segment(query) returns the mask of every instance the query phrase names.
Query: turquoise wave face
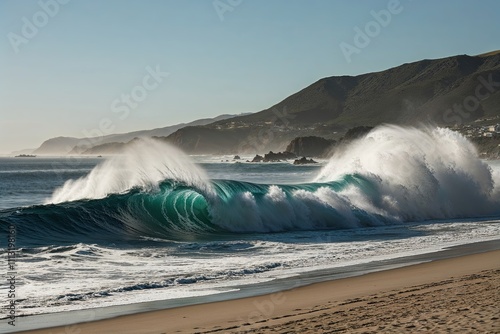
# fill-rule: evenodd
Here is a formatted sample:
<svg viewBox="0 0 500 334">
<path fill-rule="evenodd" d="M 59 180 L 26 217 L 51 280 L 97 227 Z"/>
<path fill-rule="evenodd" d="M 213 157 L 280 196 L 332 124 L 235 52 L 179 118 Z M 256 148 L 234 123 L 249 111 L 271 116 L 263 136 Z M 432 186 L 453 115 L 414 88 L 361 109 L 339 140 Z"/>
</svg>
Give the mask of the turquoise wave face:
<svg viewBox="0 0 500 334">
<path fill-rule="evenodd" d="M 450 195 L 444 200 L 429 196 L 421 191 L 420 186 L 409 188 L 401 186 L 388 189 L 383 180 L 375 176 L 366 176 L 358 174 L 348 174 L 340 177 L 337 181 L 291 185 L 256 184 L 231 180 L 213 180 L 199 188 L 177 180 L 164 180 L 155 190 L 133 189 L 123 194 L 113 194 L 101 199 L 83 200 L 0 211 L 0 229 L 6 232 L 10 223 L 16 225 L 20 241 L 30 245 L 88 243 L 104 243 L 135 242 L 155 237 L 166 241 L 191 241 L 244 233 L 270 233 L 274 232 L 353 228 L 383 225 L 411 221 L 485 216 L 498 214 L 498 206 L 477 194 L 469 195 L 471 205 L 457 205 L 463 202 L 461 193 L 457 194 L 461 202 L 455 203 Z M 442 196 L 442 190 L 438 189 L 435 194 Z M 483 207 L 474 203 L 482 203 Z"/>
<path fill-rule="evenodd" d="M 28 235 L 30 243 L 50 244 L 59 243 L 89 242 L 93 243 L 136 240 L 145 237 L 172 240 L 194 240 L 222 234 L 283 231 L 345 228 L 386 223 L 391 220 L 378 215 L 370 214 L 345 202 L 336 194 L 351 186 L 361 189 L 367 194 L 376 192 L 373 184 L 359 175 L 348 175 L 336 182 L 293 185 L 277 185 L 257 184 L 227 180 L 213 180 L 211 184 L 212 191 L 200 190 L 181 182 L 168 180 L 163 182 L 156 191 L 147 191 L 135 189 L 123 194 L 114 194 L 102 199 L 84 200 L 0 211 L 1 229 L 7 229 L 7 224 L 15 224 L 20 238 Z"/>
</svg>

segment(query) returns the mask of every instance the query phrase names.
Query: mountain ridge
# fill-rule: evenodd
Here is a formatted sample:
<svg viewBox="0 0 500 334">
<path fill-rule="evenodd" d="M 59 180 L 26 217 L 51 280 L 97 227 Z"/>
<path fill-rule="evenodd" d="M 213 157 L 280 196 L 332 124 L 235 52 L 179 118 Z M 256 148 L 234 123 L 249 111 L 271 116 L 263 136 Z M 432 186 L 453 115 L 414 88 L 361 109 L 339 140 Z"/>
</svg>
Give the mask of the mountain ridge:
<svg viewBox="0 0 500 334">
<path fill-rule="evenodd" d="M 443 126 L 472 123 L 477 119 L 500 116 L 500 83 L 500 53 L 495 51 L 479 56 L 459 55 L 432 60 L 428 59 L 400 65 L 386 70 L 353 76 L 333 76 L 320 79 L 267 109 L 254 113 L 212 123 L 195 129 L 186 127 L 175 132 L 164 139 L 191 153 L 241 153 L 243 147 L 254 146 L 257 153 L 272 150 L 281 150 L 285 148 L 285 143 L 295 137 L 315 134 L 330 139 L 335 139 L 348 129 L 357 126 L 374 126 L 385 123 L 408 125 L 427 123 Z M 259 140 L 259 133 L 274 133 L 273 139 L 268 141 Z M 480 101 L 476 96 L 479 87 L 483 97 Z M 477 105 L 467 105 L 477 100 Z M 222 147 L 214 143 L 224 143 Z"/>
</svg>

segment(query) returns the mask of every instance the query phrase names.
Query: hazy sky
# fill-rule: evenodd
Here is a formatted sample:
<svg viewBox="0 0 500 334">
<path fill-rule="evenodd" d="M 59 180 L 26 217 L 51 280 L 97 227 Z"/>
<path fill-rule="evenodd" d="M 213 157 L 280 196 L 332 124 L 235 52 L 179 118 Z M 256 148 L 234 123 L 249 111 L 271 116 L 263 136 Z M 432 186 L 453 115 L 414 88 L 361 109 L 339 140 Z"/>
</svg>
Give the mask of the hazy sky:
<svg viewBox="0 0 500 334">
<path fill-rule="evenodd" d="M 226 113 L 237 113 L 263 110 L 324 76 L 351 75 L 380 70 L 425 58 L 438 58 L 458 54 L 478 54 L 500 48 L 500 1 L 438 1 L 414 0 L 348 1 L 320 0 L 148 0 L 103 0 L 1 0 L 0 9 L 0 154 L 17 149 L 37 147 L 43 140 L 59 135 L 80 137 L 98 131 L 105 134 L 160 127 Z"/>
</svg>

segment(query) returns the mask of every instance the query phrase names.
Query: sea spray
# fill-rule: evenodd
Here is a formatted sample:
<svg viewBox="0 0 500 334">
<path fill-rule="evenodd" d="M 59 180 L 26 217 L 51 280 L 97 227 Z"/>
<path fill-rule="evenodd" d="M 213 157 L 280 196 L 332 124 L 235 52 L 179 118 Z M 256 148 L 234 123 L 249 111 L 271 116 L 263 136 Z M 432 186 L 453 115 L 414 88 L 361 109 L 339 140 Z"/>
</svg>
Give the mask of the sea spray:
<svg viewBox="0 0 500 334">
<path fill-rule="evenodd" d="M 481 216 L 498 213 L 500 209 L 498 199 L 498 179 L 494 180 L 491 170 L 487 164 L 480 160 L 473 144 L 460 134 L 444 128 L 415 128 L 386 125 L 379 127 L 335 153 L 316 178 L 315 182 L 325 182 L 341 179 L 346 175 L 355 173 L 364 177 L 376 186 L 376 190 L 370 194 L 355 186 L 346 189 L 339 194 L 346 197 L 352 205 L 367 211 L 396 218 L 401 221 Z"/>
<path fill-rule="evenodd" d="M 207 194 L 211 193 L 205 172 L 195 164 L 181 151 L 174 147 L 158 140 L 145 138 L 135 140 L 122 154 L 110 157 L 91 171 L 88 175 L 79 179 L 67 181 L 61 188 L 57 189 L 47 203 L 58 203 L 83 199 L 96 199 L 103 198 L 111 194 L 117 194 L 126 192 L 134 188 L 139 188 L 146 191 L 157 190 L 160 183 L 165 180 L 171 180 L 183 182 L 196 188 L 202 189 Z"/>
</svg>

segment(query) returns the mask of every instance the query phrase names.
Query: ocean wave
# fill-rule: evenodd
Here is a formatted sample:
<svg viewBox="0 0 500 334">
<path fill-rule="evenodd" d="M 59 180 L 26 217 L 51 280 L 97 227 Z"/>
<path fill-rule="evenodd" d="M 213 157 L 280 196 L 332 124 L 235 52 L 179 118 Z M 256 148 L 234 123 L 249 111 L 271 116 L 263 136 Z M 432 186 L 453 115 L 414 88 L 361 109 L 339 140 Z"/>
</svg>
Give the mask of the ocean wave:
<svg viewBox="0 0 500 334">
<path fill-rule="evenodd" d="M 296 185 L 260 184 L 230 180 L 209 180 L 198 166 L 192 163 L 182 152 L 155 141 L 138 144 L 125 156 L 112 158 L 97 167 L 86 177 L 68 182 L 54 193 L 47 205 L 0 211 L 0 221 L 16 224 L 20 236 L 29 234 L 31 243 L 78 242 L 88 241 L 92 243 L 135 240 L 146 237 L 164 240 L 196 240 L 209 236 L 236 233 L 261 233 L 297 230 L 337 229 L 390 224 L 421 220 L 478 217 L 500 214 L 498 185 L 489 166 L 479 159 L 474 146 L 461 135 L 446 129 L 436 128 L 406 128 L 383 125 L 335 154 L 313 182 Z M 6 224 L 1 224 L 0 228 L 7 229 Z"/>
</svg>

